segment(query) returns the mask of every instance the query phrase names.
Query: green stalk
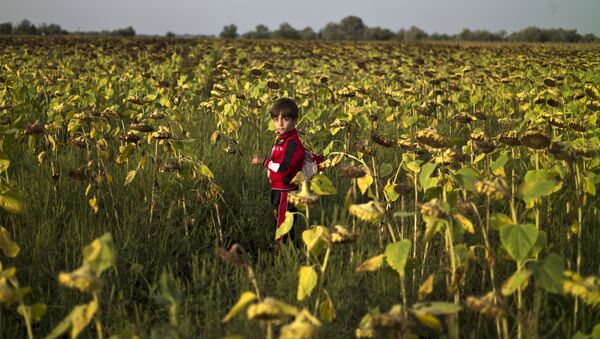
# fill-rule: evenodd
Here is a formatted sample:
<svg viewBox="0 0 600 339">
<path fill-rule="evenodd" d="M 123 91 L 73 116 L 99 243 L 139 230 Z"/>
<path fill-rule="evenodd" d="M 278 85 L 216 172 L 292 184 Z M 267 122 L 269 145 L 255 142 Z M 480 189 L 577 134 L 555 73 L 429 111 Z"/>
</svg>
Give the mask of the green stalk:
<svg viewBox="0 0 600 339">
<path fill-rule="evenodd" d="M 317 292 L 314 314 L 317 314 L 319 307 L 321 294 L 323 286 L 324 280 L 324 276 L 327 266 L 331 250 L 331 246 L 328 246 L 326 252 L 324 260 L 320 270 L 319 280 L 319 284 Z"/>
<path fill-rule="evenodd" d="M 517 334 L 518 339 L 522 339 L 523 337 L 523 321 L 524 323 L 523 314 L 523 309 L 522 290 L 520 285 L 517 289 L 517 316 L 518 336 Z M 522 268 L 522 262 L 518 260 L 517 265 L 517 272 L 520 272 Z"/>
<path fill-rule="evenodd" d="M 28 313 L 25 305 L 22 300 L 20 300 L 19 305 L 20 312 L 24 319 L 27 333 L 29 339 L 33 339 L 33 333 L 31 325 L 31 320 Z"/>
<path fill-rule="evenodd" d="M 99 339 L 103 339 L 102 325 L 100 320 L 101 318 L 101 311 L 100 302 L 99 298 L 98 291 L 94 292 L 93 293 L 93 299 L 96 303 L 98 308 L 95 317 L 95 322 L 97 334 L 97 338 Z"/>
</svg>

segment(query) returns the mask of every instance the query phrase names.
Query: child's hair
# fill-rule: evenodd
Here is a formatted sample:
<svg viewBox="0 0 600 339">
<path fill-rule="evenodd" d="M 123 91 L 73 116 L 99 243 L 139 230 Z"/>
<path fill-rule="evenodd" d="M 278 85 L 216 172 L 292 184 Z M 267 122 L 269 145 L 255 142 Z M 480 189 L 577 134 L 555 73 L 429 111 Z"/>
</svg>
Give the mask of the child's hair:
<svg viewBox="0 0 600 339">
<path fill-rule="evenodd" d="M 284 97 L 278 99 L 273 105 L 270 110 L 270 114 L 272 118 L 276 118 L 280 116 L 280 115 L 284 118 L 290 118 L 294 120 L 298 119 L 298 114 L 299 110 L 296 104 L 293 99 Z"/>
</svg>

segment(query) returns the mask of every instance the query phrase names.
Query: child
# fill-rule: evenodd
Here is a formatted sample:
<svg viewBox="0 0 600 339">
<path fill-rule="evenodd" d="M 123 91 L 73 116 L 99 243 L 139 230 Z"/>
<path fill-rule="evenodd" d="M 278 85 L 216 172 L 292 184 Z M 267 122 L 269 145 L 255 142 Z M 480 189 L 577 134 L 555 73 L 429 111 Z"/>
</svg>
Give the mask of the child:
<svg viewBox="0 0 600 339">
<path fill-rule="evenodd" d="M 268 175 L 271 185 L 271 201 L 276 219 L 276 228 L 279 228 L 285 218 L 286 211 L 295 211 L 294 205 L 288 203 L 287 198 L 288 192 L 299 189 L 297 185 L 291 183 L 291 181 L 298 172 L 302 169 L 304 158 L 304 148 L 298 136 L 295 127 L 298 117 L 298 108 L 295 102 L 289 98 L 280 98 L 273 105 L 270 111 L 275 127 L 277 136 L 269 158 L 265 158 L 259 155 L 253 155 L 252 160 L 252 164 L 261 164 L 268 169 Z M 276 251 L 281 240 L 276 238 Z M 289 235 L 293 238 L 293 228 Z"/>
</svg>

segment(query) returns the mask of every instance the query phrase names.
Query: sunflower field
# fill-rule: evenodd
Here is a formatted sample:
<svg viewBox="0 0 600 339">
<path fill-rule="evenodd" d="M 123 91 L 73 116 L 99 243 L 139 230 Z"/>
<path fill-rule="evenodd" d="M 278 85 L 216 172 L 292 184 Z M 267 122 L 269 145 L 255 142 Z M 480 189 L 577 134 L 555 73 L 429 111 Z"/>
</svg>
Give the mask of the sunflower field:
<svg viewBox="0 0 600 339">
<path fill-rule="evenodd" d="M 348 338 L 600 338 L 600 200 L 596 192 L 600 182 L 600 45 L 582 45 L 442 42 L 434 43 L 281 41 L 157 38 L 68 37 L 1 37 L 0 43 L 0 338 Z M 274 135 L 268 109 L 278 97 L 292 97 L 300 106 L 299 133 L 305 147 L 324 156 L 323 171 L 311 178 L 295 177 L 301 189 L 289 196 L 298 209 L 277 231 L 269 202 L 269 184 L 263 168 L 249 164 L 252 154 L 269 155 Z M 297 240 L 284 244 L 279 255 L 274 255 L 273 241 L 294 227 Z"/>
</svg>

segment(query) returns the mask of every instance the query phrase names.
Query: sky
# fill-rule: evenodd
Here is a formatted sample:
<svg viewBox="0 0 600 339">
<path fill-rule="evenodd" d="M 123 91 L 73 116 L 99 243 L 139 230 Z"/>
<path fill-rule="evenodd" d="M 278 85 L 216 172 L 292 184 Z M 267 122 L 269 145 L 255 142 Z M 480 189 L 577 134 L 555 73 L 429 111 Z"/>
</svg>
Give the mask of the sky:
<svg viewBox="0 0 600 339">
<path fill-rule="evenodd" d="M 301 0 L 292 1 L 286 0 L 101 0 L 0 0 L 0 22 L 10 22 L 16 24 L 25 19 L 36 25 L 43 23 L 56 23 L 68 31 L 90 31 L 109 30 L 133 26 L 137 34 L 152 34 L 163 35 L 168 32 L 187 34 L 217 35 L 225 25 L 234 24 L 238 27 L 238 34 L 253 30 L 260 23 L 275 31 L 281 23 L 287 22 L 298 30 L 309 26 L 317 31 L 330 22 L 338 22 L 346 16 L 353 15 L 360 17 L 367 26 L 378 26 L 395 31 L 415 25 L 430 34 L 436 32 L 440 33 L 455 34 L 466 28 L 473 30 L 482 29 L 494 32 L 504 30 L 510 33 L 531 26 L 546 28 L 576 29 L 580 34 L 592 33 L 600 37 L 600 0 Z"/>
</svg>

